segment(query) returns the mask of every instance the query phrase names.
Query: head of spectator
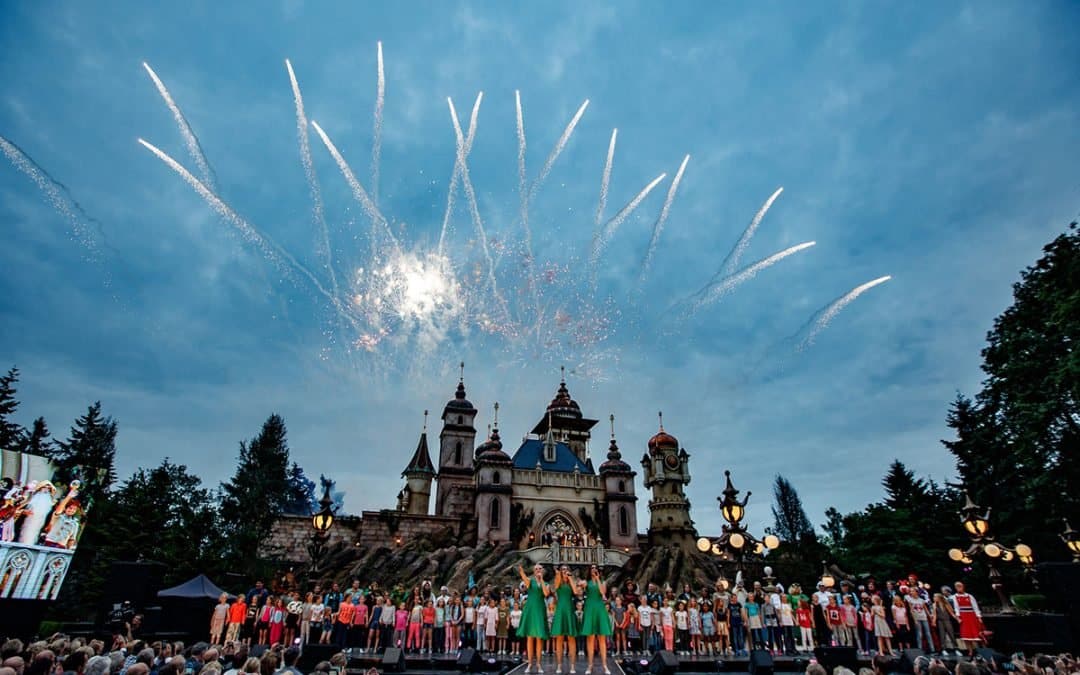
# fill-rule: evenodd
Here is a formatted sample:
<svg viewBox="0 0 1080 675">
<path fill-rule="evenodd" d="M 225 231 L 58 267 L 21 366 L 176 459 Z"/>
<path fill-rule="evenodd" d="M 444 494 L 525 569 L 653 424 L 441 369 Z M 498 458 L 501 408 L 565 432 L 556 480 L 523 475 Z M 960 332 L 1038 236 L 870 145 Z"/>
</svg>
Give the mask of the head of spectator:
<svg viewBox="0 0 1080 675">
<path fill-rule="evenodd" d="M 145 663 L 137 662 L 127 668 L 126 675 L 150 675 L 150 668 Z"/>
<path fill-rule="evenodd" d="M 25 661 L 22 656 L 16 655 L 7 658 L 3 660 L 2 666 L 11 668 L 16 671 L 16 675 L 24 675 L 25 667 Z"/>
<path fill-rule="evenodd" d="M 828 675 L 824 667 L 817 663 L 811 663 L 806 667 L 805 675 Z"/>
<path fill-rule="evenodd" d="M 973 663 L 965 661 L 959 661 L 955 669 L 955 675 L 979 675 L 979 668 Z M 962 592 L 961 588 L 960 592 Z"/>
<path fill-rule="evenodd" d="M 240 671 L 246 675 L 258 675 L 260 672 L 260 660 L 255 657 L 249 657 L 244 662 Z"/>
<path fill-rule="evenodd" d="M 8 639 L 0 647 L 0 662 L 14 656 L 20 655 L 24 649 L 24 643 L 18 639 Z"/>
</svg>

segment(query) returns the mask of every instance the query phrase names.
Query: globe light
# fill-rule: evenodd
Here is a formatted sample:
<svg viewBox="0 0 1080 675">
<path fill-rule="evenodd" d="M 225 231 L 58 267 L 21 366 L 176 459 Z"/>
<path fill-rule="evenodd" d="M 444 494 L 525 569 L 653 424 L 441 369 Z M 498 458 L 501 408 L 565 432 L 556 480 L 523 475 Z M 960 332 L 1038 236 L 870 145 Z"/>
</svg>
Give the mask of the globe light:
<svg viewBox="0 0 1080 675">
<path fill-rule="evenodd" d="M 701 537 L 696 542 L 698 550 L 702 552 L 708 552 L 712 548 L 712 544 L 710 540 L 705 537 Z"/>
<path fill-rule="evenodd" d="M 771 577 L 773 572 L 773 569 L 769 566 L 765 566 L 763 569 L 764 576 L 767 577 Z"/>
<path fill-rule="evenodd" d="M 742 520 L 744 513 L 744 508 L 736 502 L 722 505 L 722 515 L 729 524 L 735 524 Z"/>
<path fill-rule="evenodd" d="M 1000 557 L 1003 553 L 1002 549 L 998 545 L 991 543 L 985 546 L 983 550 L 986 555 L 992 558 L 996 558 Z"/>
<path fill-rule="evenodd" d="M 746 544 L 745 539 L 742 534 L 737 532 L 730 535 L 729 542 L 732 547 L 736 549 L 741 549 Z"/>
<path fill-rule="evenodd" d="M 1032 557 L 1033 553 L 1031 547 L 1022 543 L 1018 543 L 1015 549 L 1016 554 L 1022 558 L 1028 557 Z"/>
<path fill-rule="evenodd" d="M 964 552 L 957 548 L 953 548 L 948 551 L 949 558 L 955 562 L 961 562 L 965 557 Z"/>
<path fill-rule="evenodd" d="M 765 536 L 764 540 L 764 544 L 767 548 L 771 549 L 775 549 L 779 547 L 780 543 L 779 539 L 776 535 L 770 534 Z"/>
</svg>

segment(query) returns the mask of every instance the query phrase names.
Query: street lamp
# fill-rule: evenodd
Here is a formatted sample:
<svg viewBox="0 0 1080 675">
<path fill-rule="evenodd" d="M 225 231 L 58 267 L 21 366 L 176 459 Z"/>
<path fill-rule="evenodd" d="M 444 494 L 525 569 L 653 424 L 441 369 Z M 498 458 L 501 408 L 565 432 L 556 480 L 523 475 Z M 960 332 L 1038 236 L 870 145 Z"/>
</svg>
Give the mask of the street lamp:
<svg viewBox="0 0 1080 675">
<path fill-rule="evenodd" d="M 697 549 L 703 553 L 712 553 L 723 560 L 736 561 L 740 566 L 744 558 L 749 554 L 760 555 L 766 550 L 777 549 L 780 545 L 780 540 L 776 535 L 770 534 L 759 540 L 747 531 L 741 522 L 745 515 L 745 508 L 751 494 L 749 490 L 740 502 L 738 498 L 739 491 L 733 486 L 730 476 L 730 471 L 725 471 L 726 485 L 719 500 L 721 513 L 726 523 L 722 528 L 722 535 L 714 540 L 703 536 L 696 541 Z"/>
<path fill-rule="evenodd" d="M 997 594 L 1004 613 L 1014 612 L 1013 606 L 1004 592 L 1003 578 L 996 565 L 998 561 L 1007 562 L 1018 560 L 1024 567 L 1024 572 L 1030 574 L 1034 569 L 1034 557 L 1032 549 L 1026 544 L 1018 543 L 1013 549 L 995 540 L 992 534 L 989 521 L 990 509 L 983 509 L 972 501 L 970 494 L 965 492 L 965 503 L 959 513 L 962 525 L 973 542 L 966 550 L 955 548 L 948 550 L 948 557 L 955 562 L 970 565 L 975 558 L 983 557 L 987 564 L 991 586 Z"/>
<path fill-rule="evenodd" d="M 822 561 L 823 569 L 822 575 L 820 581 L 827 589 L 832 589 L 835 585 L 835 579 L 829 570 L 826 561 Z"/>
<path fill-rule="evenodd" d="M 1067 520 L 1064 520 L 1065 530 L 1060 536 L 1072 554 L 1074 563 L 1080 563 L 1080 533 L 1072 529 Z"/>
<path fill-rule="evenodd" d="M 319 503 L 320 509 L 312 515 L 312 521 L 313 530 L 308 549 L 311 560 L 310 568 L 312 575 L 317 574 L 321 560 L 326 551 L 326 547 L 329 537 L 329 531 L 334 521 L 333 506 L 333 500 L 330 494 L 328 482 L 324 486 L 324 494 Z"/>
</svg>

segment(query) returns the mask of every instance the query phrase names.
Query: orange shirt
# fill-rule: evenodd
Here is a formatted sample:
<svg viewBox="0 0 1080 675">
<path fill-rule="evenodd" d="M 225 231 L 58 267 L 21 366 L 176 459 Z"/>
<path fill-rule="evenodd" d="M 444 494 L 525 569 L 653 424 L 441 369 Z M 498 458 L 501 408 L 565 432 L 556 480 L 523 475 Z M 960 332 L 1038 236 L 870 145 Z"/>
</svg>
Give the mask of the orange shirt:
<svg viewBox="0 0 1080 675">
<path fill-rule="evenodd" d="M 228 620 L 229 623 L 244 623 L 246 618 L 247 606 L 245 602 L 241 599 L 239 599 L 231 605 L 229 609 Z"/>
<path fill-rule="evenodd" d="M 345 624 L 349 624 L 351 623 L 356 610 L 355 606 L 351 603 L 343 602 L 339 608 L 337 620 L 340 623 Z"/>
</svg>

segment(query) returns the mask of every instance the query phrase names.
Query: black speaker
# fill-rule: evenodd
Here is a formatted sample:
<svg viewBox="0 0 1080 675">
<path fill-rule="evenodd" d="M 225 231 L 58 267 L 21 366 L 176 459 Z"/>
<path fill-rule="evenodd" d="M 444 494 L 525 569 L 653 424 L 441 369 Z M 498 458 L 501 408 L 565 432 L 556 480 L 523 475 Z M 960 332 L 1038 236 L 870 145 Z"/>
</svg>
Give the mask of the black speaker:
<svg viewBox="0 0 1080 675">
<path fill-rule="evenodd" d="M 249 648 L 249 657 L 259 658 L 269 649 L 269 645 L 263 644 L 252 644 Z"/>
<path fill-rule="evenodd" d="M 1011 662 L 1010 661 L 1007 656 L 1003 653 L 991 648 L 981 647 L 983 648 L 976 648 L 975 653 L 987 661 L 987 663 L 994 663 L 998 666 L 993 670 L 999 670 L 1002 664 Z"/>
<path fill-rule="evenodd" d="M 909 648 L 902 650 L 897 667 L 898 671 L 902 673 L 911 674 L 915 672 L 914 666 L 916 659 L 926 654 L 923 650 L 914 648 Z"/>
<path fill-rule="evenodd" d="M 456 667 L 459 671 L 477 673 L 482 671 L 484 663 L 481 655 L 475 648 L 464 648 L 459 654 L 456 663 Z"/>
<path fill-rule="evenodd" d="M 672 675 L 678 670 L 679 664 L 678 658 L 673 652 L 666 650 L 661 650 L 655 654 L 649 663 L 648 672 L 652 675 Z"/>
<path fill-rule="evenodd" d="M 383 672 L 404 672 L 406 668 L 406 662 L 404 653 L 401 648 L 394 647 L 390 647 L 386 649 L 381 662 Z"/>
<path fill-rule="evenodd" d="M 327 661 L 335 654 L 342 650 L 335 645 L 323 644 L 308 644 L 303 646 L 300 656 L 297 663 L 297 669 L 305 673 L 312 672 L 317 664 L 323 661 Z"/>
<path fill-rule="evenodd" d="M 771 675 L 774 671 L 774 664 L 772 655 L 768 650 L 754 649 L 750 651 L 748 667 L 748 672 L 752 675 Z"/>
<path fill-rule="evenodd" d="M 835 646 L 823 647 L 819 646 L 814 649 L 814 654 L 819 663 L 824 667 L 827 673 L 832 673 L 837 666 L 842 666 L 851 670 L 857 673 L 859 669 L 859 665 L 857 651 L 855 647 L 847 647 Z"/>
</svg>

